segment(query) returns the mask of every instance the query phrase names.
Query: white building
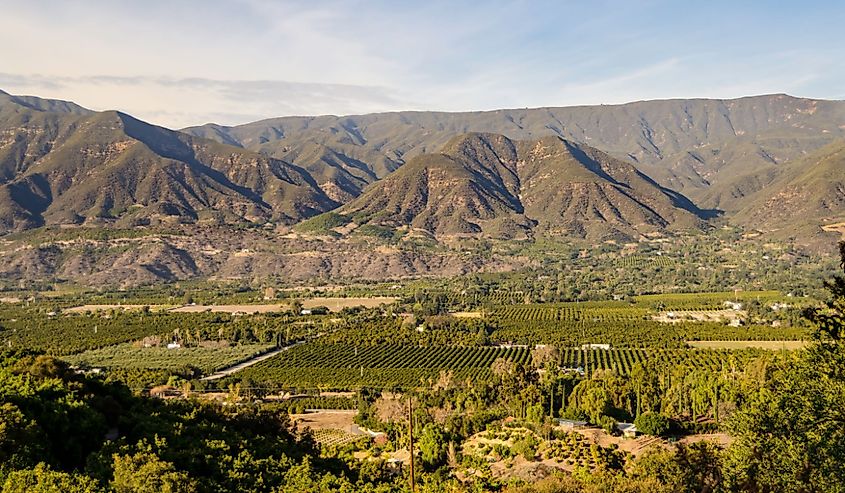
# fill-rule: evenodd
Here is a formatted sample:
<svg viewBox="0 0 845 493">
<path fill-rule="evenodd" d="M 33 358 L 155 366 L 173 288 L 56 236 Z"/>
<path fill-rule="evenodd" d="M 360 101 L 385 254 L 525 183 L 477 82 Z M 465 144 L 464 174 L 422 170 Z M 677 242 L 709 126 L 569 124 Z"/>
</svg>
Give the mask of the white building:
<svg viewBox="0 0 845 493">
<path fill-rule="evenodd" d="M 636 427 L 633 423 L 626 423 L 620 422 L 615 425 L 616 430 L 620 432 L 624 437 L 629 438 L 636 438 L 638 431 Z"/>
<path fill-rule="evenodd" d="M 580 428 L 583 428 L 587 426 L 587 421 L 581 421 L 565 419 L 557 419 L 557 424 L 558 426 L 568 430 L 572 430 Z"/>
<path fill-rule="evenodd" d="M 583 344 L 581 347 L 582 350 L 598 349 L 599 350 L 610 350 L 612 345 L 608 344 Z"/>
</svg>

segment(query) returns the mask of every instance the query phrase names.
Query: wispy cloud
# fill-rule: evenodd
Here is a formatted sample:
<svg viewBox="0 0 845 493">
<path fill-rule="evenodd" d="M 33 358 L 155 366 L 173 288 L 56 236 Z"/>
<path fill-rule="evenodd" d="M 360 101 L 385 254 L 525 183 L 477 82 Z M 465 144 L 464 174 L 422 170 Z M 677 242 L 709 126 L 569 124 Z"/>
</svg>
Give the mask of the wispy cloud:
<svg viewBox="0 0 845 493">
<path fill-rule="evenodd" d="M 0 20 L 0 88 L 13 92 L 68 99 L 95 109 L 118 109 L 176 128 L 211 121 L 226 124 L 289 114 L 341 114 L 408 109 L 462 110 L 605 103 L 668 97 L 729 97 L 768 92 L 787 92 L 814 97 L 840 98 L 845 81 L 845 37 L 841 36 L 845 9 L 829 3 L 773 8 L 764 2 L 671 2 L 667 0 L 598 0 L 594 2 L 519 0 L 396 2 L 385 0 L 205 0 L 125 2 L 94 0 L 83 2 L 7 0 Z"/>
</svg>

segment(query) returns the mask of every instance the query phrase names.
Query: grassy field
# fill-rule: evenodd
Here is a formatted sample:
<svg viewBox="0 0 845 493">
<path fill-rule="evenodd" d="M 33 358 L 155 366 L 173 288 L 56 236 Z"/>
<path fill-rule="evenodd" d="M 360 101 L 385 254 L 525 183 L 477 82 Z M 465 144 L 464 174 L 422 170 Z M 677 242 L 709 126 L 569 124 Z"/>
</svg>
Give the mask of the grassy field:
<svg viewBox="0 0 845 493">
<path fill-rule="evenodd" d="M 394 297 L 316 297 L 302 300 L 302 307 L 308 309 L 319 307 L 325 307 L 334 312 L 338 312 L 345 308 L 363 306 L 369 309 L 384 304 L 392 304 L 398 300 Z M 178 313 L 195 313 L 207 311 L 225 313 L 269 313 L 286 311 L 290 309 L 290 304 L 286 302 L 271 304 L 237 304 L 215 305 L 187 305 L 169 310 Z M 85 305 L 100 307 L 104 309 L 118 307 L 118 305 Z"/>
<path fill-rule="evenodd" d="M 358 410 L 322 411 L 299 414 L 292 414 L 291 418 L 296 425 L 301 428 L 311 428 L 315 439 L 320 445 L 342 445 L 368 438 L 368 435 L 358 429 L 353 420 Z"/>
<path fill-rule="evenodd" d="M 454 312 L 450 314 L 452 316 L 456 318 L 473 319 L 483 319 L 483 314 L 479 311 L 468 311 L 466 312 Z"/>
<path fill-rule="evenodd" d="M 747 312 L 728 309 L 721 310 L 678 310 L 660 313 L 652 316 L 653 320 L 666 323 L 678 323 L 684 321 L 714 322 L 741 319 L 747 315 Z"/>
</svg>

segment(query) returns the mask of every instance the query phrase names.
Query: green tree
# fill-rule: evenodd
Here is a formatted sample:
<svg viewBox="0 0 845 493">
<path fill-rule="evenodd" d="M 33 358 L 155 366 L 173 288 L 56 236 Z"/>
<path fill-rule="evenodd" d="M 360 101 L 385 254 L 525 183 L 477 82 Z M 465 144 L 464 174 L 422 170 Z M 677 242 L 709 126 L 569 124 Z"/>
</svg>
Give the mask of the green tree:
<svg viewBox="0 0 845 493">
<path fill-rule="evenodd" d="M 662 484 L 672 487 L 676 491 L 681 491 L 681 488 L 683 472 L 676 459 L 676 454 L 672 451 L 659 447 L 652 447 L 646 451 L 633 462 L 630 473 L 632 478 L 646 478 L 656 480 Z"/>
<path fill-rule="evenodd" d="M 635 419 L 634 423 L 638 431 L 647 435 L 660 436 L 668 432 L 670 427 L 669 419 L 665 416 L 661 414 L 652 412 L 644 412 Z"/>
<path fill-rule="evenodd" d="M 190 493 L 196 490 L 195 486 L 186 473 L 175 470 L 173 464 L 164 461 L 151 451 L 141 451 L 131 455 L 114 455 L 113 460 L 114 475 L 111 486 L 115 493 Z"/>
<path fill-rule="evenodd" d="M 723 482 L 721 465 L 722 451 L 717 444 L 705 441 L 686 445 L 679 445 L 675 452 L 675 461 L 681 472 L 680 479 L 681 485 L 675 491 L 692 491 L 704 493 L 722 491 Z"/>
<path fill-rule="evenodd" d="M 687 445 L 679 445 L 672 451 L 661 448 L 652 448 L 636 459 L 630 469 L 630 478 L 656 481 L 674 491 L 711 493 L 724 490 L 720 465 L 721 453 L 718 445 L 706 441 Z"/>
<path fill-rule="evenodd" d="M 32 469 L 17 470 L 12 472 L 7 476 L 2 488 L 2 493 L 96 493 L 102 490 L 94 479 L 80 474 L 72 474 L 51 470 L 45 463 L 40 463 Z"/>
<path fill-rule="evenodd" d="M 294 299 L 289 302 L 290 309 L 293 315 L 299 315 L 303 308 L 303 302 L 297 299 Z"/>
<path fill-rule="evenodd" d="M 513 453 L 521 456 L 527 460 L 534 460 L 536 455 L 537 449 L 539 445 L 538 439 L 532 434 L 527 434 L 516 439 L 513 444 L 512 449 Z"/>
<path fill-rule="evenodd" d="M 611 401 L 609 393 L 605 388 L 597 386 L 591 386 L 586 392 L 583 399 L 582 408 L 583 412 L 588 415 L 591 422 L 598 424 L 602 421 L 602 417 L 606 415 L 610 411 L 611 405 Z"/>
<path fill-rule="evenodd" d="M 537 424 L 541 424 L 545 417 L 545 410 L 542 404 L 539 403 L 535 404 L 531 404 L 526 407 L 526 419 L 531 422 Z"/>
<path fill-rule="evenodd" d="M 32 463 L 28 460 L 38 454 L 39 440 L 35 423 L 28 419 L 17 406 L 11 403 L 3 403 L 0 407 L 0 463 L 13 467 Z"/>
<path fill-rule="evenodd" d="M 428 468 L 435 468 L 440 466 L 445 463 L 448 444 L 447 438 L 440 427 L 433 423 L 429 423 L 423 429 L 418 440 L 418 446 L 423 464 Z"/>
</svg>

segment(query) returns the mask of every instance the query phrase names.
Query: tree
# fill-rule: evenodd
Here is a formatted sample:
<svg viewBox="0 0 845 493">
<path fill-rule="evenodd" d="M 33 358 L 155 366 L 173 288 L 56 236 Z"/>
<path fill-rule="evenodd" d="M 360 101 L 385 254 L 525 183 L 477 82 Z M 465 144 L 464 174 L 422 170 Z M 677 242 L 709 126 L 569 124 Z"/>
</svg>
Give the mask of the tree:
<svg viewBox="0 0 845 493">
<path fill-rule="evenodd" d="M 608 413 L 611 407 L 611 402 L 609 393 L 604 387 L 594 386 L 586 390 L 582 405 L 582 409 L 594 424 L 598 424 L 602 421 L 602 417 Z"/>
<path fill-rule="evenodd" d="M 299 315 L 303 308 L 303 302 L 297 299 L 292 299 L 289 304 L 291 312 L 295 315 Z"/>
<path fill-rule="evenodd" d="M 676 491 L 709 493 L 722 490 L 722 479 L 720 465 L 720 449 L 718 445 L 706 441 L 687 445 L 679 445 L 672 451 L 656 447 L 647 451 L 633 462 L 631 469 L 631 477 L 635 479 L 654 480 Z"/>
<path fill-rule="evenodd" d="M 638 416 L 645 411 L 654 411 L 659 407 L 660 395 L 657 370 L 651 365 L 646 366 L 648 363 L 637 362 L 632 366 L 629 378 L 635 394 L 635 408 L 631 410 L 631 415 Z"/>
<path fill-rule="evenodd" d="M 531 350 L 532 364 L 535 368 L 557 368 L 561 358 L 560 350 L 556 347 L 551 345 L 543 345 Z"/>
<path fill-rule="evenodd" d="M 670 426 L 669 419 L 661 414 L 652 412 L 643 412 L 634 421 L 637 430 L 647 435 L 660 436 L 665 434 L 669 430 Z"/>
<path fill-rule="evenodd" d="M 673 487 L 674 491 L 681 491 L 682 478 L 683 472 L 676 459 L 676 454 L 661 447 L 653 447 L 648 449 L 632 463 L 631 474 L 632 478 L 645 478 L 658 480 L 662 484 Z"/>
<path fill-rule="evenodd" d="M 678 445 L 675 454 L 675 461 L 678 465 L 681 472 L 680 478 L 681 484 L 677 491 L 692 491 L 706 493 L 720 491 L 723 481 L 720 463 L 722 454 L 719 446 L 714 443 L 704 441 L 686 445 Z"/>
<path fill-rule="evenodd" d="M 545 410 L 542 404 L 538 403 L 528 405 L 526 409 L 526 419 L 531 422 L 537 424 L 541 424 L 545 416 Z"/>
<path fill-rule="evenodd" d="M 164 461 L 151 451 L 140 451 L 133 455 L 114 455 L 113 460 L 114 475 L 111 486 L 115 493 L 190 493 L 196 491 L 195 486 L 186 473 L 175 470 L 173 464 Z"/>
<path fill-rule="evenodd" d="M 513 374 L 516 370 L 516 364 L 512 361 L 501 357 L 494 360 L 491 366 L 491 371 L 495 376 L 502 377 Z"/>
<path fill-rule="evenodd" d="M 51 356 L 43 355 L 39 355 L 35 359 L 29 369 L 29 373 L 33 376 L 39 378 L 61 378 L 67 370 L 67 364 L 63 361 L 57 359 Z"/>
<path fill-rule="evenodd" d="M 430 469 L 438 467 L 444 464 L 446 459 L 448 444 L 447 438 L 439 426 L 433 423 L 429 423 L 423 429 L 420 435 L 417 443 L 424 466 Z"/>
<path fill-rule="evenodd" d="M 79 474 L 70 474 L 52 470 L 43 463 L 39 463 L 35 468 L 13 471 L 7 477 L 2 487 L 2 493 L 96 493 L 102 491 L 96 481 L 87 476 Z"/>
<path fill-rule="evenodd" d="M 537 449 L 539 445 L 538 439 L 532 434 L 526 434 L 516 439 L 513 444 L 512 451 L 516 454 L 521 456 L 527 460 L 534 460 L 536 455 Z"/>
<path fill-rule="evenodd" d="M 21 410 L 15 405 L 7 402 L 0 405 L 0 463 L 9 465 L 30 464 L 29 459 L 44 451 L 39 450 L 40 446 L 36 424 L 25 416 Z"/>
</svg>

